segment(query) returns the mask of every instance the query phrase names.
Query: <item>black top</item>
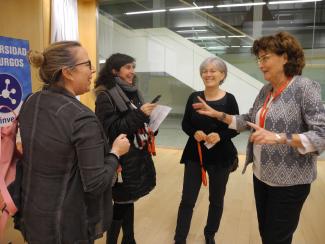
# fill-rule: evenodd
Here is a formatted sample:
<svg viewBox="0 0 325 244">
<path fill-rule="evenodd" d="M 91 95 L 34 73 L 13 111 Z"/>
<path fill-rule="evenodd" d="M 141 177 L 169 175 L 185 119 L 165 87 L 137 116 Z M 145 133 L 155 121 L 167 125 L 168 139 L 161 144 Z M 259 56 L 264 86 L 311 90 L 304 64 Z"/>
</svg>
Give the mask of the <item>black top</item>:
<svg viewBox="0 0 325 244">
<path fill-rule="evenodd" d="M 194 135 L 197 130 L 201 130 L 208 135 L 209 133 L 214 132 L 218 133 L 220 137 L 220 141 L 208 150 L 204 145 L 204 141 L 201 142 L 203 161 L 204 164 L 216 164 L 222 167 L 227 167 L 231 165 L 237 153 L 237 151 L 230 139 L 238 135 L 236 131 L 228 128 L 228 125 L 217 120 L 217 119 L 202 115 L 198 113 L 193 109 L 192 104 L 198 102 L 197 96 L 201 97 L 205 100 L 204 91 L 197 91 L 199 92 L 194 92 L 190 95 L 186 105 L 184 116 L 182 122 L 182 129 L 189 137 L 181 159 L 181 163 L 185 163 L 188 161 L 192 161 L 199 162 L 199 158 L 196 139 L 195 141 Z M 224 97 L 218 100 L 212 101 L 206 101 L 208 105 L 215 109 L 232 115 L 239 114 L 238 106 L 235 98 L 231 93 L 227 93 Z"/>
</svg>

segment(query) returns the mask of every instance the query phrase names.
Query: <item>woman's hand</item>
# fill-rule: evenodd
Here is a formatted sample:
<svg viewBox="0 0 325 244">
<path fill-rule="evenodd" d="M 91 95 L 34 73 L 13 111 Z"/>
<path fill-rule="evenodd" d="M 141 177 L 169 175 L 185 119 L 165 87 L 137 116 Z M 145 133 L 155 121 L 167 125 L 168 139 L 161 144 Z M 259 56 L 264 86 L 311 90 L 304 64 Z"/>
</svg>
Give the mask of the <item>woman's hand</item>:
<svg viewBox="0 0 325 244">
<path fill-rule="evenodd" d="M 140 110 L 148 116 L 150 115 L 153 110 L 157 105 L 158 104 L 152 103 L 147 103 L 143 104 L 140 108 Z"/>
<path fill-rule="evenodd" d="M 206 135 L 203 131 L 199 130 L 195 132 L 194 137 L 197 142 L 204 141 L 206 140 Z"/>
<path fill-rule="evenodd" d="M 232 123 L 233 117 L 232 115 L 227 115 L 226 113 L 218 111 L 209 106 L 202 98 L 198 96 L 197 98 L 201 102 L 192 104 L 192 107 L 200 114 L 208 116 L 214 118 L 218 119 L 220 121 L 229 125 Z"/>
<path fill-rule="evenodd" d="M 246 123 L 251 127 L 255 129 L 255 130 L 250 137 L 250 141 L 254 143 L 255 144 L 275 144 L 282 143 L 282 141 L 281 137 L 275 133 L 267 130 L 253 123 L 249 122 Z"/>
<path fill-rule="evenodd" d="M 123 155 L 129 151 L 130 144 L 128 139 L 126 135 L 127 134 L 120 134 L 114 141 L 112 147 L 112 153 L 114 153 L 118 156 L 122 156 Z"/>
<path fill-rule="evenodd" d="M 218 133 L 212 132 L 213 133 L 209 133 L 206 137 L 206 142 L 210 143 L 211 144 L 215 144 L 219 142 L 220 141 L 220 137 Z"/>
<path fill-rule="evenodd" d="M 200 102 L 192 104 L 193 108 L 200 114 L 205 115 L 211 117 L 218 118 L 219 112 L 210 107 L 202 98 L 198 96 L 197 98 L 198 98 Z"/>
</svg>

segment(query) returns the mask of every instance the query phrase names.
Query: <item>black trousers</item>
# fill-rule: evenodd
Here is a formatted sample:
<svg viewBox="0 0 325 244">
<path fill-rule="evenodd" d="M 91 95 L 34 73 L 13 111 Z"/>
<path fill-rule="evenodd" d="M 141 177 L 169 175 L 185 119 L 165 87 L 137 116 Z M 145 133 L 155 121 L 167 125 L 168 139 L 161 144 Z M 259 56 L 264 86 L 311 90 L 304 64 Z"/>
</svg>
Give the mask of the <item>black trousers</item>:
<svg viewBox="0 0 325 244">
<path fill-rule="evenodd" d="M 297 185 L 285 187 L 276 187 L 270 186 L 261 181 L 254 176 L 253 177 L 255 199 L 259 226 L 259 230 L 263 244 L 291 244 L 293 235 L 298 225 L 300 214 L 304 203 L 310 191 L 310 184 Z"/>
<path fill-rule="evenodd" d="M 128 241 L 133 241 L 134 239 L 134 203 L 130 203 L 124 204 L 114 203 L 113 210 L 113 221 L 121 222 L 123 234 L 123 240 Z"/>
<path fill-rule="evenodd" d="M 183 185 L 182 197 L 178 212 L 177 224 L 175 234 L 174 240 L 180 242 L 185 242 L 187 236 L 189 231 L 194 207 L 198 196 L 201 185 L 201 170 L 199 162 L 186 162 L 185 167 Z M 221 168 L 214 165 L 209 165 L 206 167 L 209 177 L 209 181 L 208 185 L 209 189 L 209 207 L 207 221 L 204 231 L 205 236 L 209 237 L 213 237 L 218 230 L 223 211 L 224 197 L 229 174 L 230 173 L 228 168 Z"/>
</svg>

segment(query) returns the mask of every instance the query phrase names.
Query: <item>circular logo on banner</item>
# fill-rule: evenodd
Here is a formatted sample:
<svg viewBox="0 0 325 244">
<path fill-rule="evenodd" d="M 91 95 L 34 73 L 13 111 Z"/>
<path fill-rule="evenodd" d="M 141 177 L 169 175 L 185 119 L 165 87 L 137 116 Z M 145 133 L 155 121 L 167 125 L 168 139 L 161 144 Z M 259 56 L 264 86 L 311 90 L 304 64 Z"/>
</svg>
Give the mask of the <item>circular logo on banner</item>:
<svg viewBox="0 0 325 244">
<path fill-rule="evenodd" d="M 16 78 L 11 75 L 7 74 L 0 74 L 0 126 L 2 125 L 9 124 L 15 117 L 14 113 L 11 111 L 14 111 L 21 106 L 22 98 L 22 89 L 20 84 L 17 80 Z"/>
</svg>

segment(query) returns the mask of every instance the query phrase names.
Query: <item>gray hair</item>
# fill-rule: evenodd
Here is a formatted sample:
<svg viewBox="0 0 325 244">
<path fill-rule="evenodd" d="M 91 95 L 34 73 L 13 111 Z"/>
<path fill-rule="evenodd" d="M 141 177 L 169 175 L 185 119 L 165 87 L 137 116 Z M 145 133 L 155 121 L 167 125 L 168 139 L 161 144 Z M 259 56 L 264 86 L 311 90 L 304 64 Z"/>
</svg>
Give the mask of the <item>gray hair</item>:
<svg viewBox="0 0 325 244">
<path fill-rule="evenodd" d="M 223 83 L 227 76 L 227 67 L 224 61 L 217 57 L 214 56 L 206 58 L 201 64 L 200 67 L 200 75 L 202 76 L 203 71 L 209 64 L 213 64 L 217 69 L 219 71 L 223 73 L 224 73 L 224 79 L 220 81 L 220 86 Z"/>
</svg>

